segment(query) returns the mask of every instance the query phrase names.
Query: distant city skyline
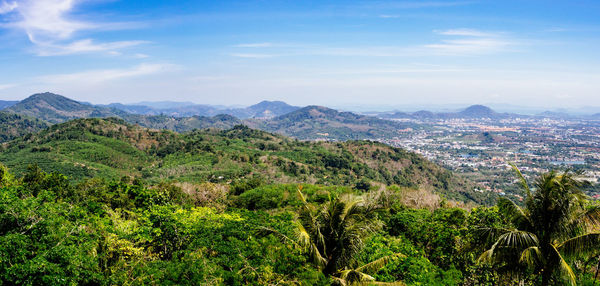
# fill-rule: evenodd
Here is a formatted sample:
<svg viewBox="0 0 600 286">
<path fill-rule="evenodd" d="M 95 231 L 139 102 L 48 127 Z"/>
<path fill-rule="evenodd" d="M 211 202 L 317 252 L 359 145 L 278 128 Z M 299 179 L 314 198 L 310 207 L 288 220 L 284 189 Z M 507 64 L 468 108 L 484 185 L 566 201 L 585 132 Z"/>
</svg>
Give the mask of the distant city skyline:
<svg viewBox="0 0 600 286">
<path fill-rule="evenodd" d="M 534 107 L 539 109 L 594 110 L 593 106 L 600 106 L 600 56 L 596 53 L 600 43 L 600 1 L 254 1 L 182 1 L 48 0 L 0 0 L 0 100 L 19 100 L 35 93 L 49 91 L 77 100 L 99 104 L 171 100 L 216 105 L 250 105 L 263 100 L 281 100 L 293 105 L 320 105 L 347 109 L 357 107 L 366 111 L 372 107 L 380 111 L 409 107 L 446 106 L 448 110 L 479 103 L 490 106 Z"/>
</svg>

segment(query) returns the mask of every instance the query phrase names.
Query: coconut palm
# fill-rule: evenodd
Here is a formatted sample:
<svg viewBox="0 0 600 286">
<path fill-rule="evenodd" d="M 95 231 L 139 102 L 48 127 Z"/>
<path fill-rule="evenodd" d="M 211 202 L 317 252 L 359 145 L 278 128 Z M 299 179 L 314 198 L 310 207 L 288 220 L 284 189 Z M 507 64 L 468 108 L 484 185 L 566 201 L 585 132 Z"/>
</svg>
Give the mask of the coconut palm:
<svg viewBox="0 0 600 286">
<path fill-rule="evenodd" d="M 497 264 L 499 268 L 511 273 L 518 273 L 524 268 L 541 277 L 541 285 L 558 284 L 565 282 L 572 285 L 576 285 L 574 272 L 566 261 L 566 257 L 575 257 L 592 254 L 600 246 L 600 233 L 596 232 L 600 223 L 600 208 L 589 206 L 586 197 L 580 188 L 584 182 L 576 178 L 578 174 L 568 171 L 561 173 L 553 171 L 543 174 L 536 179 L 533 192 L 529 187 L 527 182 L 519 170 L 513 166 L 526 193 L 525 207 L 521 208 L 511 200 L 504 198 L 499 199 L 498 203 L 499 211 L 511 222 L 512 228 L 487 228 L 481 229 L 493 243 L 490 248 L 480 256 L 480 261 L 485 261 Z"/>
<path fill-rule="evenodd" d="M 359 267 L 354 267 L 356 263 L 355 257 L 363 247 L 363 240 L 379 228 L 380 224 L 376 217 L 377 206 L 364 201 L 359 197 L 348 195 L 337 198 L 328 202 L 318 209 L 308 204 L 299 186 L 297 193 L 302 203 L 296 224 L 294 236 L 289 237 L 271 229 L 263 228 L 261 232 L 278 235 L 282 240 L 287 241 L 304 250 L 312 262 L 325 274 L 332 277 L 338 284 L 345 285 L 367 282 L 373 282 L 375 278 L 365 273 L 374 272 L 384 267 L 390 260 L 402 255 L 398 254 L 385 257 Z"/>
</svg>

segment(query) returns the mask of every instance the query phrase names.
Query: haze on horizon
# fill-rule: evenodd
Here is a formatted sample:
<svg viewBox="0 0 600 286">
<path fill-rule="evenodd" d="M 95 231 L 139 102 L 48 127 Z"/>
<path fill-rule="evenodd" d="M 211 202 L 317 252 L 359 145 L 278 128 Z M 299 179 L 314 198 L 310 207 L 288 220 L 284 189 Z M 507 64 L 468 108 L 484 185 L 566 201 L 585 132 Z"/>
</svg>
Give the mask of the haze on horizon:
<svg viewBox="0 0 600 286">
<path fill-rule="evenodd" d="M 600 58 L 596 52 L 600 42 L 600 1 L 591 1 L 440 1 L 175 1 L 55 0 L 0 0 L 0 100 L 18 100 L 37 92 L 50 91 L 81 101 L 96 103 L 155 101 L 166 100 L 225 105 L 249 105 L 264 100 L 281 100 L 294 105 L 308 105 L 381 107 L 480 104 L 532 106 L 543 108 L 574 108 L 600 106 Z"/>
</svg>

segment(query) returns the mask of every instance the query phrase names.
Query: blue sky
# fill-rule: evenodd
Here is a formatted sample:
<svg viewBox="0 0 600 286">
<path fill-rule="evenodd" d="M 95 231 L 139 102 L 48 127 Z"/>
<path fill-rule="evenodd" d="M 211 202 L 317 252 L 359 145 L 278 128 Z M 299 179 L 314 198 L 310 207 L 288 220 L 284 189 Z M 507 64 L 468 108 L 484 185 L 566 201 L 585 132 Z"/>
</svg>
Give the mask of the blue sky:
<svg viewBox="0 0 600 286">
<path fill-rule="evenodd" d="M 0 99 L 22 99 L 35 92 L 52 91 L 78 100 L 98 103 L 170 100 L 211 104 L 246 105 L 263 100 L 280 100 L 299 105 L 317 104 L 342 107 L 385 108 L 434 105 L 505 104 L 559 108 L 600 106 L 600 1 L 260 1 L 187 1 L 49 0 L 0 0 Z"/>
</svg>

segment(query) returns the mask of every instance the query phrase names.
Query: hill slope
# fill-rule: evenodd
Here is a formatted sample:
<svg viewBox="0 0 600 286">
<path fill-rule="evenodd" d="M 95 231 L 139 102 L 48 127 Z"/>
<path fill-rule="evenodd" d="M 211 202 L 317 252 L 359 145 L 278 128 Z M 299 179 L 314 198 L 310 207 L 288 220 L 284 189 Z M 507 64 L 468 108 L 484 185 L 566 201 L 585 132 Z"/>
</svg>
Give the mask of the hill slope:
<svg viewBox="0 0 600 286">
<path fill-rule="evenodd" d="M 397 135 L 398 129 L 409 127 L 405 124 L 399 123 L 367 116 L 359 115 L 349 112 L 340 112 L 336 110 L 320 106 L 308 106 L 296 111 L 262 122 L 248 122 L 249 126 L 301 139 L 325 139 L 344 140 L 373 139 L 385 137 L 393 137 Z"/>
<path fill-rule="evenodd" d="M 31 133 L 37 132 L 48 127 L 50 125 L 45 122 L 38 119 L 12 113 L 2 111 L 0 114 L 0 143 L 15 139 L 25 135 Z"/>
<path fill-rule="evenodd" d="M 18 101 L 8 101 L 0 100 L 0 110 L 7 108 L 18 103 Z"/>
<path fill-rule="evenodd" d="M 270 183 L 309 183 L 352 186 L 364 179 L 387 184 L 397 184 L 402 186 L 427 188 L 456 200 L 484 202 L 490 199 L 486 195 L 475 192 L 473 184 L 430 162 L 418 155 L 382 144 L 365 141 L 351 141 L 342 143 L 318 142 L 303 142 L 242 126 L 227 130 L 200 130 L 185 135 L 167 131 L 155 131 L 127 124 L 122 120 L 111 118 L 107 119 L 81 119 L 59 124 L 31 136 L 9 142 L 0 153 L 0 161 L 17 173 L 22 173 L 28 164 L 37 163 L 42 169 L 64 173 L 76 180 L 91 177 L 118 178 L 123 175 L 141 176 L 147 180 L 155 182 L 167 180 L 186 182 L 230 182 L 258 176 Z"/>
<path fill-rule="evenodd" d="M 78 118 L 103 117 L 110 117 L 121 116 L 126 113 L 115 109 L 95 106 L 78 102 L 60 95 L 47 92 L 33 95 L 14 105 L 6 109 L 6 111 L 12 112 L 37 118 L 52 123 L 59 123 Z"/>
</svg>

